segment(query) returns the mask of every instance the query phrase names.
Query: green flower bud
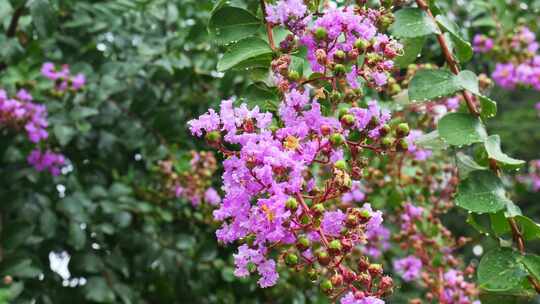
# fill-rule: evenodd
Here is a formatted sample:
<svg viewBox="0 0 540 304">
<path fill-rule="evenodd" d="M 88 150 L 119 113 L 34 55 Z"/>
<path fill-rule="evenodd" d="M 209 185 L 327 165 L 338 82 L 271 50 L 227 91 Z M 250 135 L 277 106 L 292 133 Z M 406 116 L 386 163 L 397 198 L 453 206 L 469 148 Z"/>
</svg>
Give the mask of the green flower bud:
<svg viewBox="0 0 540 304">
<path fill-rule="evenodd" d="M 336 64 L 334 67 L 334 71 L 335 75 L 344 75 L 346 73 L 346 69 L 345 65 L 341 64 Z"/>
<path fill-rule="evenodd" d="M 316 215 L 321 215 L 325 210 L 325 208 L 323 204 L 319 203 L 317 204 L 316 204 L 311 208 L 312 212 Z"/>
<path fill-rule="evenodd" d="M 316 29 L 315 30 L 314 34 L 317 40 L 322 40 L 327 38 L 327 32 L 325 28 L 319 27 Z"/>
<path fill-rule="evenodd" d="M 218 131 L 213 131 L 208 133 L 207 133 L 205 137 L 208 142 L 211 143 L 218 143 L 221 139 L 221 133 Z"/>
<path fill-rule="evenodd" d="M 285 204 L 286 208 L 293 211 L 297 209 L 298 207 L 298 203 L 296 199 L 292 197 L 290 197 L 286 202 Z"/>
<path fill-rule="evenodd" d="M 310 223 L 311 221 L 310 216 L 306 214 L 302 214 L 300 218 L 300 221 L 302 225 L 306 225 Z"/>
<path fill-rule="evenodd" d="M 370 44 L 368 41 L 361 38 L 360 38 L 356 40 L 354 45 L 358 50 L 362 51 L 368 48 Z"/>
<path fill-rule="evenodd" d="M 342 116 L 340 120 L 342 124 L 348 127 L 353 126 L 355 122 L 355 118 L 354 116 L 350 114 L 345 114 L 347 115 Z"/>
<path fill-rule="evenodd" d="M 409 135 L 410 131 L 409 125 L 406 123 L 401 123 L 397 126 L 396 131 L 396 135 L 399 137 L 404 137 L 408 135 Z"/>
<path fill-rule="evenodd" d="M 297 238 L 296 247 L 299 249 L 297 250 L 303 251 L 307 250 L 310 246 L 311 244 L 310 240 L 305 236 L 301 236 Z"/>
<path fill-rule="evenodd" d="M 325 266 L 329 264 L 331 260 L 331 258 L 328 253 L 324 250 L 319 250 L 318 252 L 317 250 L 316 256 L 319 263 L 320 264 L 323 266 Z"/>
<path fill-rule="evenodd" d="M 293 253 L 290 253 L 286 255 L 285 259 L 285 263 L 289 266 L 294 266 L 298 264 L 298 261 L 299 259 L 297 255 Z"/>
<path fill-rule="evenodd" d="M 331 144 L 335 147 L 338 147 L 344 144 L 345 143 L 345 139 L 342 134 L 338 133 L 335 133 L 330 136 L 330 140 Z"/>
<path fill-rule="evenodd" d="M 334 164 L 335 168 L 336 168 L 340 170 L 344 170 L 343 171 L 347 169 L 347 164 L 345 160 L 339 160 Z"/>
<path fill-rule="evenodd" d="M 397 145 L 396 148 L 399 151 L 407 151 L 409 147 L 409 145 L 406 139 L 403 138 L 399 140 Z"/>
<path fill-rule="evenodd" d="M 339 62 L 342 62 L 346 57 L 346 53 L 344 51 L 340 50 L 339 50 L 334 53 L 334 59 Z"/>
<path fill-rule="evenodd" d="M 298 81 L 300 78 L 300 73 L 294 70 L 293 71 L 289 71 L 288 76 L 288 78 L 292 81 Z"/>
<path fill-rule="evenodd" d="M 390 137 L 383 137 L 381 141 L 381 145 L 385 148 L 389 148 L 393 145 L 394 141 L 394 138 Z"/>
<path fill-rule="evenodd" d="M 330 280 L 326 279 L 321 282 L 320 287 L 323 292 L 327 294 L 331 293 L 333 289 L 333 286 Z"/>
<path fill-rule="evenodd" d="M 328 251 L 329 249 L 330 254 L 334 255 L 338 255 L 341 251 L 342 249 L 342 245 L 340 241 L 336 239 L 336 240 L 331 241 L 328 246 Z"/>
</svg>

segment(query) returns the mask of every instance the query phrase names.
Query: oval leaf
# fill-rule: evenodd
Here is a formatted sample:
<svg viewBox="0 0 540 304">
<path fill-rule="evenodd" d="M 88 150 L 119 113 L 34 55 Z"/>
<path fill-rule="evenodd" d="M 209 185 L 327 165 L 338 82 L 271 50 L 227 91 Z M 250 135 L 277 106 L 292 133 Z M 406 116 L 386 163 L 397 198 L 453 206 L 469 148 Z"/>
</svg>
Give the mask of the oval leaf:
<svg viewBox="0 0 540 304">
<path fill-rule="evenodd" d="M 395 12 L 395 21 L 389 29 L 392 34 L 397 37 L 406 38 L 418 37 L 440 32 L 439 28 L 432 18 L 427 15 L 424 11 L 419 8 L 405 8 Z"/>
<path fill-rule="evenodd" d="M 258 29 L 261 24 L 260 20 L 248 11 L 241 8 L 227 6 L 216 10 L 211 17 L 208 24 L 208 30 L 214 40 L 220 44 L 226 44 L 240 40 L 250 36 L 257 32 Z"/>
<path fill-rule="evenodd" d="M 510 157 L 506 154 L 502 152 L 501 148 L 501 144 L 499 135 L 490 135 L 485 142 L 485 148 L 489 158 L 495 160 L 503 166 L 512 169 L 518 168 L 523 165 L 526 161 L 515 159 Z"/>
<path fill-rule="evenodd" d="M 486 291 L 495 292 L 509 291 L 522 288 L 524 279 L 526 280 L 527 273 L 524 267 L 519 261 L 519 254 L 510 249 L 498 248 L 487 253 L 483 256 L 478 268 L 478 281 L 480 288 Z"/>
<path fill-rule="evenodd" d="M 234 67 L 255 67 L 265 63 L 270 64 L 272 53 L 271 47 L 263 40 L 255 37 L 250 37 L 240 41 L 231 47 L 218 62 L 217 67 L 218 71 L 222 72 L 230 69 Z"/>
<path fill-rule="evenodd" d="M 479 119 L 469 114 L 463 113 L 449 113 L 440 120 L 438 126 L 438 130 L 440 135 L 448 144 L 456 146 L 470 145 L 470 144 L 484 141 L 487 137 L 486 131 L 483 125 Z"/>
<path fill-rule="evenodd" d="M 456 202 L 458 206 L 475 213 L 495 213 L 505 208 L 511 201 L 506 198 L 504 187 L 500 179 L 490 171 L 484 170 L 470 171 L 468 178 L 462 181 L 458 187 Z"/>
</svg>

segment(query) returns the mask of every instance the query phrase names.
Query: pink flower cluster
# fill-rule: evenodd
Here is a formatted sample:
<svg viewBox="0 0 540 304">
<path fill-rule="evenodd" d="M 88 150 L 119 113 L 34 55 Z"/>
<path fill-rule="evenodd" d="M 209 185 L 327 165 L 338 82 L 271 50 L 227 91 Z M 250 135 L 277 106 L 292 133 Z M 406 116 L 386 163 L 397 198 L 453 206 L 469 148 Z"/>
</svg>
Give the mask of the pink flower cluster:
<svg viewBox="0 0 540 304">
<path fill-rule="evenodd" d="M 48 127 L 47 114 L 47 108 L 43 105 L 33 103 L 33 96 L 23 89 L 18 92 L 14 98 L 9 98 L 5 90 L 0 90 L 0 124 L 15 130 L 19 130 L 24 128 L 29 140 L 33 143 L 37 144 L 48 138 L 48 133 L 46 129 Z M 65 164 L 65 159 L 63 155 L 55 153 L 49 150 L 45 152 L 36 149 L 31 152 L 27 158 L 28 163 L 34 166 L 36 170 L 40 172 L 46 170 L 55 176 L 59 175 L 61 166 Z"/>
<path fill-rule="evenodd" d="M 7 126 L 15 129 L 24 128 L 30 141 L 34 143 L 38 143 L 48 137 L 48 133 L 46 129 L 48 125 L 47 118 L 47 112 L 46 107 L 32 102 L 33 98 L 27 91 L 23 89 L 18 92 L 14 98 L 9 98 L 5 90 L 0 90 L 0 123 Z"/>
<path fill-rule="evenodd" d="M 421 161 L 425 161 L 427 159 L 432 155 L 432 151 L 431 150 L 423 149 L 419 148 L 416 144 L 416 142 L 423 134 L 423 132 L 419 130 L 411 130 L 410 134 L 406 138 L 408 142 L 408 152 L 413 156 L 415 160 Z"/>
<path fill-rule="evenodd" d="M 54 64 L 55 63 L 47 62 L 42 65 L 41 71 L 42 75 L 51 80 L 55 82 L 55 87 L 57 91 L 63 92 L 69 90 L 76 91 L 82 89 L 86 82 L 86 78 L 85 75 L 80 73 L 73 76 L 70 71 L 69 65 L 65 64 L 61 65 L 61 69 L 57 70 Z"/>
<path fill-rule="evenodd" d="M 536 36 L 529 28 L 522 26 L 517 31 L 509 43 L 510 53 L 510 60 L 501 63 L 497 63 L 491 76 L 498 85 L 506 89 L 514 89 L 518 86 L 526 86 L 534 88 L 536 90 L 540 90 L 540 56 L 535 54 L 539 48 L 539 44 L 536 40 Z"/>
<path fill-rule="evenodd" d="M 65 163 L 65 157 L 61 154 L 55 153 L 49 150 L 43 152 L 38 149 L 36 149 L 31 152 L 27 158 L 28 163 L 34 166 L 35 169 L 39 172 L 46 170 L 50 172 L 53 176 L 57 176 L 61 173 L 61 168 Z"/>
<path fill-rule="evenodd" d="M 361 182 L 362 168 L 359 164 L 366 151 L 397 153 L 407 151 L 409 130 L 405 123 L 395 130 L 388 124 L 391 118 L 390 112 L 381 108 L 375 100 L 365 102 L 360 86 L 360 77 L 370 86 L 380 89 L 387 84 L 389 73 L 394 67 L 393 60 L 402 50 L 402 46 L 391 38 L 378 32 L 378 24 L 383 13 L 377 10 L 341 7 L 313 15 L 309 13 L 303 0 L 282 0 L 266 6 L 266 21 L 271 24 L 284 26 L 291 32 L 280 46 L 281 54 L 272 61 L 271 68 L 281 100 L 275 112 L 262 111 L 258 106 L 249 109 L 245 103 L 236 105 L 234 99 L 222 100 L 219 111 L 211 110 L 188 123 L 191 134 L 202 137 L 225 156 L 222 188 L 225 194 L 213 216 L 223 224 L 216 234 L 219 241 L 226 244 L 239 242 L 238 253 L 234 255 L 237 276 L 243 277 L 257 272 L 261 288 L 273 286 L 279 278 L 277 267 L 282 264 L 306 271 L 313 281 L 318 281 L 322 291 L 346 304 L 384 304 L 380 298 L 389 293 L 392 287 L 392 278 L 385 276 L 381 265 L 355 261 L 357 257 L 351 254 L 355 248 L 373 256 L 380 255 L 380 249 L 388 247 L 389 231 L 382 226 L 382 212 L 372 210 L 370 203 L 364 203 L 365 195 Z M 307 58 L 316 79 L 305 78 L 292 64 L 292 55 L 299 51 L 300 46 L 307 47 Z M 325 88 L 333 87 L 329 93 Z"/>
<path fill-rule="evenodd" d="M 324 15 L 316 20 L 311 28 L 307 29 L 301 39 L 301 43 L 307 47 L 307 57 L 314 72 L 323 73 L 329 68 L 332 62 L 340 65 L 345 62 L 351 64 L 346 68 L 347 79 L 351 88 L 355 89 L 359 87 L 359 77 L 363 78 L 371 85 L 375 87 L 381 87 L 387 84 L 389 71 L 393 70 L 394 64 L 392 60 L 402 52 L 402 45 L 388 36 L 377 32 L 377 22 L 381 16 L 379 11 L 369 9 L 361 12 L 356 12 L 351 8 L 347 7 L 328 10 Z M 365 55 L 363 64 L 359 65 L 357 61 L 358 55 Z"/>
<path fill-rule="evenodd" d="M 404 281 L 408 282 L 416 280 L 420 277 L 423 265 L 421 260 L 416 257 L 412 255 L 401 259 L 394 260 L 393 265 L 396 272 L 400 274 Z"/>
<path fill-rule="evenodd" d="M 493 49 L 494 45 L 494 41 L 493 39 L 481 34 L 478 34 L 474 36 L 473 41 L 473 50 L 478 53 L 487 53 L 489 52 Z"/>
</svg>

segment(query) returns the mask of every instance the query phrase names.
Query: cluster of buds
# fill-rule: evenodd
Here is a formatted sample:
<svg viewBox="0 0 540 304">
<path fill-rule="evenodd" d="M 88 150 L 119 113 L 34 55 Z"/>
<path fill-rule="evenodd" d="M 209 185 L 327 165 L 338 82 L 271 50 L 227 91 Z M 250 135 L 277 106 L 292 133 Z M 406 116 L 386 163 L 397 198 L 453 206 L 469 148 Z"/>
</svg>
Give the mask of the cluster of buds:
<svg viewBox="0 0 540 304">
<path fill-rule="evenodd" d="M 217 169 L 217 163 L 213 153 L 204 151 L 199 152 L 191 151 L 188 169 L 184 170 L 179 169 L 174 163 L 180 161 L 168 160 L 163 160 L 158 163 L 160 173 L 163 179 L 162 186 L 166 190 L 166 195 L 174 197 L 186 199 L 196 206 L 204 202 L 213 205 L 218 204 L 221 200 L 219 195 L 215 189 L 211 187 L 213 177 Z"/>
</svg>

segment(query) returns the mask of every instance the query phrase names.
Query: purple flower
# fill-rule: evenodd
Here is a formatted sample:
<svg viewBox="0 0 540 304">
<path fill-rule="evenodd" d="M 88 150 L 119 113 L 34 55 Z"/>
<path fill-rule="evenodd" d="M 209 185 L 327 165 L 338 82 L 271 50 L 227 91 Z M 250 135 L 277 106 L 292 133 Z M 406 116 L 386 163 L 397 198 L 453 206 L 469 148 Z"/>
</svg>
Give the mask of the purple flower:
<svg viewBox="0 0 540 304">
<path fill-rule="evenodd" d="M 212 205 L 216 205 L 220 203 L 221 202 L 221 198 L 217 192 L 214 188 L 208 188 L 205 193 L 204 196 L 204 200 Z"/>
<path fill-rule="evenodd" d="M 47 170 L 54 176 L 58 176 L 60 173 L 60 169 L 65 163 L 65 159 L 63 155 L 59 154 L 53 152 L 48 150 L 44 153 L 36 148 L 28 155 L 27 160 L 30 165 L 33 165 L 36 170 L 40 172 L 46 170 Z"/>
<path fill-rule="evenodd" d="M 362 185 L 360 181 L 353 181 L 352 184 L 351 190 L 343 195 L 342 197 L 342 201 L 346 203 L 356 203 L 364 201 L 365 197 L 366 197 L 364 193 L 361 189 Z"/>
<path fill-rule="evenodd" d="M 285 25 L 294 32 L 299 32 L 304 29 L 307 23 L 306 16 L 307 8 L 303 0 L 279 0 L 273 5 L 266 5 L 266 12 L 267 16 L 266 19 L 269 23 L 276 24 L 280 24 Z"/>
<path fill-rule="evenodd" d="M 359 299 L 355 298 L 354 294 L 352 292 L 348 292 L 342 299 L 341 297 L 340 303 L 343 304 L 382 304 L 386 303 L 382 300 L 378 298 L 370 296 Z"/>
<path fill-rule="evenodd" d="M 400 274 L 404 281 L 410 282 L 419 278 L 422 268 L 422 261 L 414 256 L 410 256 L 400 259 L 394 261 L 393 265 L 396 272 Z"/>
<path fill-rule="evenodd" d="M 340 210 L 335 211 L 328 211 L 324 213 L 323 218 L 321 224 L 322 229 L 325 234 L 333 236 L 339 236 L 343 227 L 344 222 L 346 215 Z"/>
<path fill-rule="evenodd" d="M 478 53 L 487 53 L 489 52 L 493 49 L 494 45 L 494 40 L 484 35 L 478 34 L 474 36 L 473 41 L 473 50 Z"/>
</svg>

